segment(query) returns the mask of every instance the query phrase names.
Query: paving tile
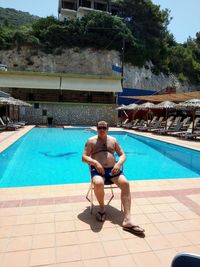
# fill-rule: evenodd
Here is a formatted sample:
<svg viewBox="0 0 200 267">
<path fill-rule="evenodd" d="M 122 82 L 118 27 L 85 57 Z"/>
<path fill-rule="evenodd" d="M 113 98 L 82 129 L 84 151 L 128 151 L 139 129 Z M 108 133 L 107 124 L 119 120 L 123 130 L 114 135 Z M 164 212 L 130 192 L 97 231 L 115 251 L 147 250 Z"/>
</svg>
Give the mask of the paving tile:
<svg viewBox="0 0 200 267">
<path fill-rule="evenodd" d="M 155 204 L 154 206 L 158 211 L 163 212 L 167 212 L 174 211 L 172 207 L 167 203 L 163 203 L 161 204 Z"/>
<path fill-rule="evenodd" d="M 94 243 L 82 244 L 81 243 L 80 248 L 82 259 L 86 260 L 87 259 L 91 259 L 105 257 L 106 255 L 103 247 L 101 243 L 102 242 L 96 242 Z"/>
<path fill-rule="evenodd" d="M 35 232 L 33 232 L 37 235 L 43 234 L 47 234 L 54 233 L 55 231 L 55 227 L 54 223 L 37 223 L 39 224 L 35 224 Z"/>
<path fill-rule="evenodd" d="M 32 244 L 32 249 L 49 248 L 54 247 L 55 245 L 55 234 L 43 234 L 39 235 L 33 235 Z"/>
<path fill-rule="evenodd" d="M 120 235 L 117 229 L 115 228 L 107 228 L 103 229 L 103 230 L 99 232 L 99 236 L 102 241 L 117 240 L 121 239 L 120 238 Z"/>
<path fill-rule="evenodd" d="M 22 236 L 29 235 L 29 236 L 33 234 L 35 230 L 35 225 L 33 224 L 27 224 L 25 225 L 17 225 L 13 226 L 12 236 Z"/>
<path fill-rule="evenodd" d="M 151 266 L 156 267 L 160 267 L 161 265 L 161 263 L 157 255 L 152 252 L 143 252 L 141 253 L 137 253 L 133 255 L 133 258 L 136 263 L 137 267 Z"/>
<path fill-rule="evenodd" d="M 151 248 L 151 249 L 155 251 L 155 250 L 160 249 L 166 249 L 171 247 L 170 244 L 170 243 L 165 236 L 161 235 L 157 235 L 159 236 L 152 236 L 146 237 L 146 240 L 148 244 Z"/>
<path fill-rule="evenodd" d="M 130 267 L 137 267 L 137 266 L 134 260 L 131 256 L 132 255 L 122 255 L 120 256 L 108 257 L 109 267 L 119 267 L 123 266 Z"/>
<path fill-rule="evenodd" d="M 166 237 L 167 239 L 170 243 L 172 248 L 174 247 L 187 246 L 192 245 L 191 241 L 190 241 L 185 237 L 184 236 L 182 233 L 175 233 L 171 234 L 167 234 Z"/>
<path fill-rule="evenodd" d="M 177 248 L 176 249 L 177 252 L 182 252 L 180 253 L 184 252 L 191 253 L 199 254 L 200 250 L 200 246 L 190 245 L 192 246 L 181 246 Z"/>
<path fill-rule="evenodd" d="M 170 203 L 169 205 L 176 211 L 184 211 L 190 209 L 183 204 L 179 202 L 180 203 Z"/>
<path fill-rule="evenodd" d="M 200 231 L 191 231 L 189 232 L 183 232 L 183 236 L 184 236 L 188 239 L 186 240 L 190 240 L 191 243 L 195 245 L 200 245 Z"/>
<path fill-rule="evenodd" d="M 77 237 L 77 233 L 75 231 L 73 232 L 57 233 L 56 236 L 56 246 L 61 246 L 70 245 L 74 245 L 80 243 L 77 241 L 79 241 Z M 85 240 L 87 240 L 86 237 Z"/>
<path fill-rule="evenodd" d="M 56 267 L 85 267 L 84 263 L 81 261 L 73 261 L 75 262 L 70 262 L 58 263 L 57 262 Z"/>
<path fill-rule="evenodd" d="M 181 211 L 180 213 L 178 212 L 172 211 L 174 212 L 170 211 L 172 212 L 164 212 L 162 213 L 166 218 L 168 221 L 178 221 L 183 219 L 182 214 L 181 216 Z"/>
<path fill-rule="evenodd" d="M 35 222 L 39 224 L 40 223 L 53 223 L 55 220 L 55 214 L 53 213 L 44 213 L 40 214 L 37 214 L 35 220 Z"/>
<path fill-rule="evenodd" d="M 0 252 L 4 252 L 7 251 L 7 247 L 9 240 L 9 238 L 0 238 Z"/>
<path fill-rule="evenodd" d="M 55 205 L 55 212 L 71 211 L 73 210 L 72 207 L 69 203 L 62 203 L 58 205 Z"/>
<path fill-rule="evenodd" d="M 7 251 L 16 251 L 27 250 L 31 249 L 32 240 L 32 236 L 24 236 L 20 237 L 16 237 L 10 238 L 7 248 Z"/>
<path fill-rule="evenodd" d="M 79 220 L 77 221 L 76 219 L 75 223 L 75 227 L 78 231 L 82 230 L 86 230 L 91 229 L 90 224 L 87 222 Z"/>
<path fill-rule="evenodd" d="M 200 205 L 200 194 L 196 194 L 194 195 L 188 195 L 189 198 L 192 199 L 192 200 Z"/>
<path fill-rule="evenodd" d="M 55 223 L 55 227 L 56 233 L 62 232 L 66 232 L 75 231 L 75 222 L 73 221 L 60 221 Z"/>
<path fill-rule="evenodd" d="M 156 226 L 162 234 L 175 233 L 179 232 L 179 230 L 170 222 L 160 222 L 162 223 L 157 223 Z"/>
<path fill-rule="evenodd" d="M 134 202 L 138 205 L 144 205 L 151 204 L 150 200 L 147 198 L 137 198 L 139 199 L 134 199 Z"/>
<path fill-rule="evenodd" d="M 30 264 L 30 266 L 45 265 L 50 264 L 54 264 L 55 262 L 55 249 L 53 248 L 44 248 L 42 249 L 36 249 L 31 251 Z"/>
<path fill-rule="evenodd" d="M 145 214 L 150 213 L 157 213 L 158 211 L 158 209 L 156 207 L 151 204 L 149 205 L 140 205 L 140 208 Z"/>
<path fill-rule="evenodd" d="M 142 214 L 137 214 L 133 216 L 132 215 L 132 219 L 136 225 L 139 224 L 151 223 L 151 221 L 148 217 L 146 213 L 146 215 Z"/>
<path fill-rule="evenodd" d="M 1 217 L 0 222 L 0 223 L 1 228 L 3 226 L 16 225 L 16 221 L 18 220 L 18 216 L 4 216 L 6 217 Z"/>
<path fill-rule="evenodd" d="M 5 253 L 2 262 L 2 266 L 5 267 L 24 267 L 29 266 L 30 250 L 25 250 L 27 251 L 10 252 Z"/>
<path fill-rule="evenodd" d="M 94 242 L 98 242 L 100 241 L 100 237 L 98 233 L 99 232 L 94 231 L 90 229 L 91 230 L 87 230 L 77 231 L 77 235 L 79 244 L 88 243 Z"/>
<path fill-rule="evenodd" d="M 169 203 L 173 203 L 177 201 L 176 198 L 172 197 L 174 196 L 170 196 L 166 197 L 165 196 L 161 197 L 157 197 L 151 198 L 150 196 L 149 201 L 154 204 L 158 203 L 156 204 L 160 204 L 165 203 L 163 204 Z"/>
<path fill-rule="evenodd" d="M 84 260 L 83 263 L 84 263 L 84 267 L 95 267 L 93 266 L 98 267 L 103 267 L 101 266 L 106 267 L 110 267 L 110 266 L 107 259 L 105 258 L 97 258 L 99 259 Z"/>
<path fill-rule="evenodd" d="M 70 245 L 72 246 L 68 246 L 56 247 L 56 257 L 57 263 L 79 261 L 81 260 L 81 254 L 80 249 L 78 245 Z"/>
<path fill-rule="evenodd" d="M 154 223 L 165 222 L 166 221 L 166 217 L 161 213 L 148 213 L 150 214 L 145 215 L 149 218 L 150 222 Z"/>
<path fill-rule="evenodd" d="M 170 249 L 163 250 L 159 250 L 155 251 L 155 253 L 158 257 L 161 263 L 161 266 L 163 267 L 167 267 L 171 266 L 172 261 L 175 256 L 176 256 L 177 252 L 174 248 L 170 248 Z"/>
<path fill-rule="evenodd" d="M 186 210 L 188 211 L 181 211 L 181 214 L 182 218 L 187 219 L 185 220 L 190 219 L 195 219 L 199 218 L 199 215 L 198 215 L 194 212 L 190 210 Z"/>
<path fill-rule="evenodd" d="M 173 221 L 172 224 L 178 229 L 179 229 L 180 232 L 191 231 L 191 228 L 194 232 L 196 230 L 200 230 L 200 220 L 197 220 L 193 219 L 195 220 L 190 220 L 184 221 L 186 220 L 177 221 Z"/>
<path fill-rule="evenodd" d="M 37 206 L 36 208 L 37 214 L 46 213 L 48 214 L 49 213 L 55 212 L 55 205 L 44 205 L 42 206 Z"/>
<path fill-rule="evenodd" d="M 130 253 L 136 253 L 148 251 L 151 251 L 151 247 L 150 247 L 145 239 L 146 238 L 142 238 L 134 236 L 133 237 L 132 239 L 125 239 L 124 241 L 125 245 L 129 252 Z"/>
<path fill-rule="evenodd" d="M 55 221 L 59 221 L 72 220 L 74 219 L 74 215 L 72 211 L 65 211 L 63 212 L 59 212 L 55 213 Z"/>
<path fill-rule="evenodd" d="M 34 224 L 36 221 L 35 214 L 25 214 L 27 215 L 18 216 L 17 220 L 17 224 L 19 225 L 24 224 Z"/>
<path fill-rule="evenodd" d="M 155 225 L 151 223 L 149 224 L 150 223 L 146 224 L 145 224 L 142 226 L 145 230 L 145 235 L 146 237 L 150 236 L 159 235 L 160 233 L 159 228 L 158 230 L 157 224 Z"/>
<path fill-rule="evenodd" d="M 12 235 L 13 230 L 13 226 L 2 226 L 4 227 L 0 227 L 0 237 L 2 238 L 6 238 L 10 237 L 11 233 Z"/>
</svg>

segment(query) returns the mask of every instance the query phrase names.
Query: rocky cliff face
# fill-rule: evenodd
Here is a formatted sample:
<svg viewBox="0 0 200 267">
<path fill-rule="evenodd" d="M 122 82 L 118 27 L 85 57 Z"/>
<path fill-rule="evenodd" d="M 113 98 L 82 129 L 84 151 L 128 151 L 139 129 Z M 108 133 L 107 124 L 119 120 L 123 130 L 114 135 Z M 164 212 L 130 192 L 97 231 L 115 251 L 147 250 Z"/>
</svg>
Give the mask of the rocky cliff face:
<svg viewBox="0 0 200 267">
<path fill-rule="evenodd" d="M 58 49 L 52 54 L 47 54 L 41 51 L 27 47 L 24 47 L 18 51 L 17 49 L 4 51 L 0 50 L 0 63 L 8 65 L 8 71 L 31 71 L 40 72 L 63 73 L 95 74 L 98 75 L 120 75 L 112 71 L 112 64 L 116 64 L 120 65 L 120 54 L 116 51 L 106 51 L 108 50 L 101 51 L 90 48 L 86 49 L 75 48 L 62 50 Z M 188 91 L 188 85 L 182 86 L 176 77 L 172 75 L 168 77 L 161 73 L 161 74 L 157 76 L 152 73 L 150 63 L 148 69 L 144 68 L 139 68 L 129 64 L 124 64 L 124 87 L 150 90 L 154 90 L 158 91 L 167 87 L 176 87 L 176 91 Z"/>
</svg>

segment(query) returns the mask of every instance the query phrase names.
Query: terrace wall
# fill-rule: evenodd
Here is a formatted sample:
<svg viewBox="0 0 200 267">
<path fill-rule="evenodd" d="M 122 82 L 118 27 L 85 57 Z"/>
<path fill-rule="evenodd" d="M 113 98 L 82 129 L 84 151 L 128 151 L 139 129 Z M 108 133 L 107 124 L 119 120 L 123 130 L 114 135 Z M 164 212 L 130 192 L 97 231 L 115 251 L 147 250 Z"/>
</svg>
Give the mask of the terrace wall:
<svg viewBox="0 0 200 267">
<path fill-rule="evenodd" d="M 20 112 L 20 119 L 26 121 L 30 124 L 47 124 L 48 118 L 53 118 L 53 125 L 82 125 L 87 126 L 96 125 L 97 121 L 102 120 L 106 120 L 110 126 L 116 126 L 118 117 L 117 115 L 116 104 L 95 104 L 87 103 L 89 104 L 79 103 L 39 103 L 39 106 L 37 106 L 30 108 L 21 107 Z"/>
</svg>

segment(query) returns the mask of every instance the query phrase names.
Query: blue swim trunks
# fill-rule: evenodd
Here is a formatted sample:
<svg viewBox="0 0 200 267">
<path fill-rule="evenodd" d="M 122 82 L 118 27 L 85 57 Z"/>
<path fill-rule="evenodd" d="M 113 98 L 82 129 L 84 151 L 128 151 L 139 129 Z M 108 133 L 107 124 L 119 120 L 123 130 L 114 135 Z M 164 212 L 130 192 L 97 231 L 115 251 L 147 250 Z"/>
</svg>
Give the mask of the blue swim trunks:
<svg viewBox="0 0 200 267">
<path fill-rule="evenodd" d="M 92 179 L 95 175 L 97 175 L 101 176 L 105 178 L 104 184 L 113 184 L 112 180 L 111 179 L 118 176 L 123 173 L 120 169 L 120 172 L 118 174 L 114 175 L 112 175 L 112 168 L 104 168 L 105 172 L 105 175 L 103 176 L 100 174 L 98 172 L 94 166 L 90 166 L 91 171 L 91 175 Z"/>
</svg>

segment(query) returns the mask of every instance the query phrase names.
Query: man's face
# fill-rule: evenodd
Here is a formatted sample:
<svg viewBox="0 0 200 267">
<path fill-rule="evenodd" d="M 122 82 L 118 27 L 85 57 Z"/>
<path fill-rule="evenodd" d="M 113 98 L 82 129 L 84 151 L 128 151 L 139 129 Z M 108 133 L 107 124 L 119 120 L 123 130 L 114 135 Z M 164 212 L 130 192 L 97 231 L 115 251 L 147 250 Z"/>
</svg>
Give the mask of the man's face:
<svg viewBox="0 0 200 267">
<path fill-rule="evenodd" d="M 97 130 L 99 135 L 106 135 L 108 130 L 108 126 L 105 124 L 98 124 L 97 126 Z"/>
</svg>

